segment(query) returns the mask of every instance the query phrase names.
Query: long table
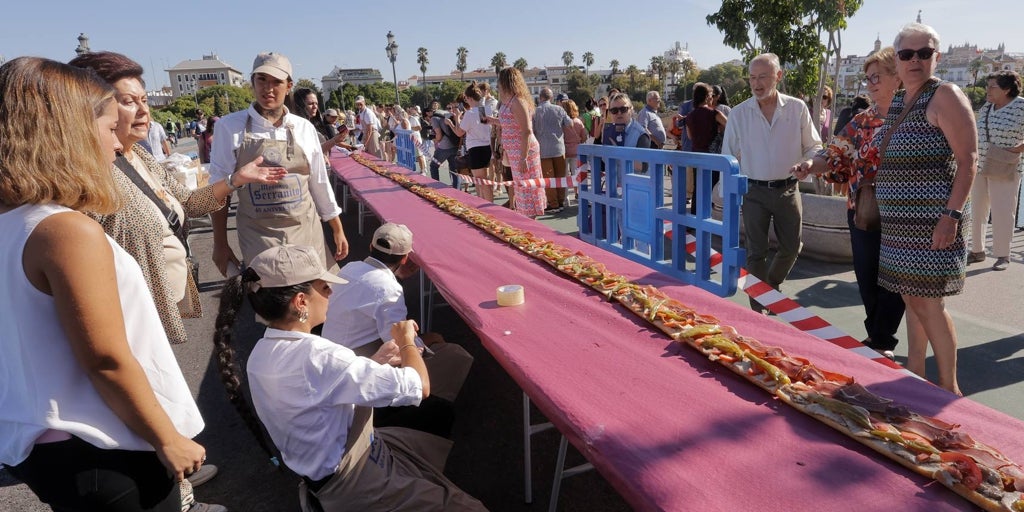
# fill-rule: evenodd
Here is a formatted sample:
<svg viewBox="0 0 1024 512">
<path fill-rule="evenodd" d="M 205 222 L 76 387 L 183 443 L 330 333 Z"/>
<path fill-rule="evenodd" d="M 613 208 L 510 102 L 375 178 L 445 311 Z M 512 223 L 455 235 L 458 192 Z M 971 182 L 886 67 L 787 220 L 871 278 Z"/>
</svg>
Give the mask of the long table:
<svg viewBox="0 0 1024 512">
<path fill-rule="evenodd" d="M 679 346 L 621 307 L 473 226 L 446 213 L 347 157 L 331 156 L 332 168 L 381 220 L 407 224 L 413 233 L 416 260 L 493 356 L 554 424 L 636 510 L 795 510 L 920 511 L 972 510 L 974 506 L 939 484 L 915 474 L 781 402 L 688 347 Z M 542 224 L 416 174 L 416 180 L 534 234 L 584 252 L 631 279 L 656 286 L 694 308 L 790 354 L 807 357 L 822 368 L 851 375 L 874 392 L 910 406 L 914 411 L 955 423 L 978 440 L 993 445 L 1017 463 L 1024 461 L 1024 422 L 881 365 L 771 319 L 551 229 Z M 497 307 L 495 287 L 513 283 L 526 286 L 526 304 L 515 307 Z"/>
</svg>

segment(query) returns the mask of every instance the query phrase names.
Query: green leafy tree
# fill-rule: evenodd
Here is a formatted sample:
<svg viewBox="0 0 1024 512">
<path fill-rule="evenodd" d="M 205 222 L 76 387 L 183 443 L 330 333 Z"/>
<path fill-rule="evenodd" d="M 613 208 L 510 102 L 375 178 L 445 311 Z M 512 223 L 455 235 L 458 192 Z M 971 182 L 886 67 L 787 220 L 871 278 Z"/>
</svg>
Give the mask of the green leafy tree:
<svg viewBox="0 0 1024 512">
<path fill-rule="evenodd" d="M 295 84 L 295 88 L 307 88 L 312 90 L 317 93 L 318 97 L 322 97 L 322 93 L 321 89 L 317 86 L 313 80 L 308 78 L 300 78 Z"/>
<path fill-rule="evenodd" d="M 986 100 L 986 88 L 975 86 L 970 86 L 965 88 L 964 87 L 964 92 L 972 104 L 972 110 L 979 110 L 984 104 Z"/>
<path fill-rule="evenodd" d="M 840 48 L 840 31 L 846 28 L 846 19 L 854 15 L 862 4 L 862 0 L 824 1 L 794 0 L 723 0 L 720 10 L 705 17 L 708 25 L 717 27 L 723 34 L 723 42 L 730 47 L 740 50 L 748 61 L 760 53 L 769 52 L 777 54 L 785 71 L 783 90 L 790 94 L 818 97 L 825 82 L 825 63 L 830 54 L 838 55 Z M 828 47 L 821 43 L 823 34 L 828 34 Z"/>
<path fill-rule="evenodd" d="M 566 78 L 566 91 L 570 98 L 576 102 L 578 106 L 583 107 L 588 99 L 593 98 L 597 87 L 601 80 L 599 76 L 590 76 L 576 69 L 569 72 Z"/>
<path fill-rule="evenodd" d="M 464 73 L 467 68 L 467 64 L 468 50 L 464 47 L 460 46 L 457 50 L 457 59 L 456 68 L 460 73 L 460 80 L 464 82 Z"/>
<path fill-rule="evenodd" d="M 514 61 L 513 66 L 521 72 L 525 72 L 528 66 L 527 61 L 523 58 L 520 57 Z"/>
<path fill-rule="evenodd" d="M 573 52 L 569 51 L 564 51 L 562 55 L 562 61 L 566 67 L 571 67 L 574 60 L 574 56 Z"/>
<path fill-rule="evenodd" d="M 587 75 L 589 75 L 589 69 L 595 61 L 594 55 L 591 51 L 586 51 L 582 57 L 586 72 Z"/>
<path fill-rule="evenodd" d="M 637 83 L 640 77 L 640 72 L 639 68 L 635 65 L 630 64 L 625 71 L 625 74 L 628 80 L 629 87 L 627 89 L 630 95 L 634 94 L 637 89 Z"/>
<path fill-rule="evenodd" d="M 200 105 L 208 108 L 202 108 L 209 115 L 221 116 L 233 112 L 246 109 L 255 100 L 251 88 L 246 88 L 229 85 L 215 85 L 200 89 L 196 94 L 196 98 Z"/>
<path fill-rule="evenodd" d="M 503 68 L 507 67 L 507 58 L 505 53 L 501 52 L 497 52 L 492 58 L 489 64 L 495 69 L 495 73 L 499 73 Z"/>
<path fill-rule="evenodd" d="M 751 96 L 748 82 L 745 77 L 746 69 L 739 65 L 728 63 L 720 63 L 703 70 L 691 79 L 683 81 L 675 90 L 675 99 L 680 102 L 689 100 L 692 94 L 692 87 L 697 81 L 712 85 L 719 85 L 724 88 L 732 105 L 735 105 Z"/>
<path fill-rule="evenodd" d="M 417 62 L 423 78 L 423 85 L 425 89 L 427 85 L 425 78 L 425 75 L 427 68 L 428 63 L 429 65 L 428 50 L 424 47 L 419 47 L 417 51 Z"/>
<path fill-rule="evenodd" d="M 620 62 L 616 59 L 612 59 L 609 64 L 611 69 L 611 75 L 615 75 L 619 73 L 619 68 Z"/>
<path fill-rule="evenodd" d="M 197 103 L 193 95 L 180 96 L 173 101 L 167 106 L 160 109 L 173 115 L 177 118 L 186 122 L 190 121 L 196 117 Z M 212 111 L 207 112 L 200 106 L 197 107 L 208 115 L 213 115 Z"/>
</svg>

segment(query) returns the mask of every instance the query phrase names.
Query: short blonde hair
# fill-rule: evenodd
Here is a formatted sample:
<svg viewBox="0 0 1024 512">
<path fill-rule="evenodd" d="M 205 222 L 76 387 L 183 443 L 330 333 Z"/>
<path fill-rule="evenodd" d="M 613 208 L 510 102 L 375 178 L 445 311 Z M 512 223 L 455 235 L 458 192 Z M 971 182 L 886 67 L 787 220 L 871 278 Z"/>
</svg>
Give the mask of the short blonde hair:
<svg viewBox="0 0 1024 512">
<path fill-rule="evenodd" d="M 883 48 L 872 54 L 866 59 L 862 70 L 866 73 L 868 67 L 872 64 L 876 64 L 887 74 L 892 75 L 896 75 L 895 49 L 891 46 Z"/>
<path fill-rule="evenodd" d="M 53 203 L 77 210 L 105 214 L 115 211 L 119 205 L 119 194 L 112 177 L 112 162 L 106 160 L 107 153 L 101 146 L 95 120 L 113 100 L 114 89 L 92 71 L 37 57 L 20 57 L 0 66 L 0 156 L 0 203 L 8 206 Z"/>
<path fill-rule="evenodd" d="M 579 111 L 578 107 L 574 101 L 570 99 L 566 99 L 561 102 L 561 105 L 566 112 L 570 118 L 574 119 L 579 116 Z"/>
</svg>

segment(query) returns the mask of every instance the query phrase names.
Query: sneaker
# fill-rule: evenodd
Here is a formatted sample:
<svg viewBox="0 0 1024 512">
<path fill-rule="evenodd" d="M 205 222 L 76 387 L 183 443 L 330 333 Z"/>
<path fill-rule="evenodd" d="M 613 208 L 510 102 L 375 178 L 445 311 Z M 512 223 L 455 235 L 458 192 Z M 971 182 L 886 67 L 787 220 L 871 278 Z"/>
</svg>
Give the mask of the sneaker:
<svg viewBox="0 0 1024 512">
<path fill-rule="evenodd" d="M 967 263 L 971 264 L 985 261 L 986 257 L 986 253 L 983 251 L 978 252 L 970 252 L 967 258 Z"/>
<path fill-rule="evenodd" d="M 193 487 L 197 487 L 209 481 L 218 474 L 218 469 L 215 465 L 209 464 L 205 464 L 200 467 L 200 470 L 193 473 L 187 476 L 187 479 Z"/>
<path fill-rule="evenodd" d="M 1008 267 L 1009 261 L 1009 257 L 999 257 L 993 266 L 992 269 L 996 271 L 1005 271 Z"/>
</svg>

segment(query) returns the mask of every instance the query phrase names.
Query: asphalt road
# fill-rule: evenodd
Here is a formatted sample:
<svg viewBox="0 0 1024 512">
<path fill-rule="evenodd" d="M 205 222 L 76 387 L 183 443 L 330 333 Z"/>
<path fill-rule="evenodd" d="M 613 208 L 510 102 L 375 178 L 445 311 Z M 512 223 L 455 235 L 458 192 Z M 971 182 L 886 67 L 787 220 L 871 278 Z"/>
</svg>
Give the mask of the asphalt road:
<svg viewBox="0 0 1024 512">
<path fill-rule="evenodd" d="M 551 430 L 534 437 L 533 464 L 534 504 L 523 504 L 523 469 L 521 427 L 521 391 L 482 347 L 466 325 L 448 307 L 435 312 L 435 327 L 448 341 L 460 343 L 477 358 L 456 405 L 455 446 L 448 461 L 447 476 L 494 511 L 546 511 L 559 435 Z M 297 511 L 297 478 L 273 468 L 227 400 L 219 376 L 211 342 L 219 288 L 223 282 L 209 261 L 212 236 L 207 228 L 194 229 L 191 243 L 200 264 L 201 296 L 205 317 L 186 321 L 190 342 L 173 348 L 208 425 L 197 441 L 207 447 L 210 462 L 219 466 L 222 473 L 196 491 L 199 500 L 223 504 L 236 511 Z M 959 334 L 960 384 L 967 398 L 975 400 L 1020 419 L 1024 419 L 1024 381 L 1024 234 L 1015 234 L 1010 269 L 1001 273 L 989 269 L 994 260 L 970 266 L 965 293 L 946 300 Z M 860 339 L 865 336 L 861 323 L 863 316 L 851 267 L 801 258 L 781 290 L 841 329 Z M 597 472 L 591 471 L 563 481 L 559 511 L 616 511 L 630 509 Z M 0 510 L 35 512 L 47 510 L 24 485 L 16 483 L 0 470 Z M 354 251 L 350 258 L 363 258 L 369 241 L 356 233 L 355 207 L 342 218 Z M 541 217 L 541 221 L 569 234 L 575 232 L 575 207 L 552 217 Z M 410 312 L 418 312 L 417 279 L 406 283 Z M 239 337 L 253 341 L 259 334 L 259 327 L 247 326 Z M 570 447 L 567 467 L 583 461 Z M 905 342 L 896 349 L 897 360 L 905 360 Z M 377 224 L 371 217 L 363 231 L 369 235 Z M 194 145 L 183 142 L 177 151 L 194 151 Z M 934 363 L 929 359 L 929 375 L 935 375 Z M 730 299 L 745 304 L 745 298 L 737 296 Z M 534 423 L 543 419 L 534 411 Z M 244 361 L 246 349 L 238 356 Z"/>
</svg>

